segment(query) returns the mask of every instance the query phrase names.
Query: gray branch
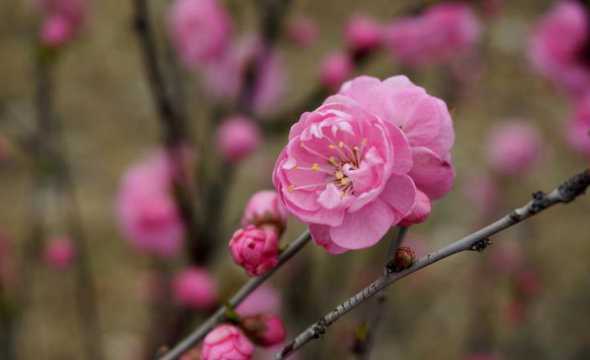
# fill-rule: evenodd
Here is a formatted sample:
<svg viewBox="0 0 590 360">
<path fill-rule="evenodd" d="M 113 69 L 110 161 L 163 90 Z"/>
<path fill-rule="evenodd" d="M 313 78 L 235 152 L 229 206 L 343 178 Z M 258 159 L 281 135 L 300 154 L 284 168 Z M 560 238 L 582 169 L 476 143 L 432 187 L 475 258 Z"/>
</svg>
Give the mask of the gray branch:
<svg viewBox="0 0 590 360">
<path fill-rule="evenodd" d="M 537 192 L 533 195 L 533 200 L 522 207 L 515 210 L 493 223 L 443 248 L 429 254 L 416 261 L 410 268 L 397 273 L 391 272 L 385 274 L 328 313 L 319 320 L 297 336 L 279 352 L 275 355 L 275 359 L 285 359 L 314 339 L 320 338 L 327 330 L 329 326 L 346 314 L 384 289 L 399 280 L 419 270 L 460 252 L 472 250 L 479 251 L 485 249 L 490 242 L 490 237 L 533 216 L 559 203 L 568 203 L 585 192 L 590 183 L 590 170 L 586 170 L 567 180 L 557 188 L 548 194 Z"/>
<path fill-rule="evenodd" d="M 222 306 L 208 319 L 199 327 L 173 348 L 158 359 L 160 360 L 173 360 L 177 359 L 203 339 L 214 327 L 226 320 L 226 312 L 235 308 L 251 294 L 255 290 L 269 278 L 307 244 L 311 238 L 309 232 L 305 231 L 281 253 L 277 266 L 260 276 L 252 279 L 242 286 L 237 293 L 233 295 L 226 305 Z"/>
</svg>

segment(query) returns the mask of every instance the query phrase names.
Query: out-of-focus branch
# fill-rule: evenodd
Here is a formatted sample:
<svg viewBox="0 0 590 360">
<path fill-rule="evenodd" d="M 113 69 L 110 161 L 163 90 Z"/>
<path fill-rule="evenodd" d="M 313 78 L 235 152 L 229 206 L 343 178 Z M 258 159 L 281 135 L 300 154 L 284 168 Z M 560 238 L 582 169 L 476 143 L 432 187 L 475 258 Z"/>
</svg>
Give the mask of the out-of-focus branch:
<svg viewBox="0 0 590 360">
<path fill-rule="evenodd" d="M 490 237 L 527 219 L 559 203 L 567 204 L 584 193 L 590 184 L 590 170 L 586 170 L 567 180 L 557 188 L 548 194 L 541 192 L 533 193 L 533 200 L 522 207 L 515 210 L 493 223 L 439 250 L 431 253 L 418 260 L 410 267 L 400 272 L 389 272 L 380 277 L 355 295 L 345 301 L 297 336 L 283 348 L 281 352 L 277 353 L 275 359 L 284 359 L 291 355 L 313 340 L 321 337 L 327 330 L 329 326 L 346 314 L 400 279 L 450 256 L 466 251 L 483 251 L 490 243 Z"/>
<path fill-rule="evenodd" d="M 233 310 L 254 291 L 267 280 L 305 246 L 311 238 L 309 232 L 306 231 L 295 240 L 280 254 L 277 266 L 260 276 L 252 279 L 245 284 L 227 301 L 226 305 L 221 307 L 199 327 L 173 348 L 162 356 L 159 360 L 173 360 L 178 359 L 186 352 L 196 345 L 216 326 L 226 320 L 226 315 L 228 310 Z"/>
</svg>

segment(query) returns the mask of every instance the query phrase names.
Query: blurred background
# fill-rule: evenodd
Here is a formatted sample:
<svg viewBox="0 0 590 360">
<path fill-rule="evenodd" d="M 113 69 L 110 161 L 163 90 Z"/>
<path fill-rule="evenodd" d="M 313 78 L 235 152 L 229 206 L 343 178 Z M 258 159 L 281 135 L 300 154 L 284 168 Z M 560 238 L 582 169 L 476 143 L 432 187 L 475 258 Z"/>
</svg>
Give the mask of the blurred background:
<svg viewBox="0 0 590 360">
<path fill-rule="evenodd" d="M 77 310 L 80 291 L 79 261 L 67 255 L 48 255 L 49 247 L 62 240 L 74 247 L 72 257 L 78 256 L 68 213 L 77 212 L 84 233 L 86 274 L 94 279 L 96 309 L 104 359 L 147 359 L 146 351 L 170 343 L 150 343 L 154 333 L 166 339 L 168 321 L 163 321 L 156 298 L 172 296 L 165 280 L 185 268 L 190 261 L 185 253 L 161 259 L 136 249 L 123 232 L 118 205 L 123 178 L 130 168 L 161 147 L 161 128 L 146 76 L 139 39 L 133 28 L 133 1 L 90 1 L 83 28 L 67 46 L 61 46 L 51 65 L 53 113 L 61 123 L 62 153 L 70 167 L 72 183 L 63 192 L 40 180 L 44 162 L 36 160 L 33 144 L 46 136 L 37 126 L 39 71 L 38 29 L 43 16 L 32 1 L 7 0 L 0 3 L 0 252 L 2 318 L 5 323 L 1 345 L 15 348 L 19 359 L 91 359 L 84 344 L 86 317 Z M 588 159 L 567 141 L 566 131 L 579 102 L 536 69 L 530 62 L 531 33 L 539 19 L 553 9 L 559 1 L 466 1 L 480 23 L 480 32 L 469 52 L 437 64 L 405 64 L 387 49 L 380 49 L 356 64 L 346 78 L 363 73 L 381 78 L 402 74 L 447 102 L 454 121 L 456 141 L 452 152 L 457 173 L 454 189 L 434 206 L 428 221 L 410 228 L 406 244 L 420 255 L 448 244 L 529 200 L 533 191 L 553 189 L 559 182 L 588 166 Z M 499 235 L 486 252 L 460 254 L 404 279 L 389 289 L 372 355 L 373 359 L 590 359 L 590 248 L 587 197 L 570 205 L 557 207 Z M 353 14 L 363 14 L 386 26 L 401 16 L 419 16 L 435 1 L 418 4 L 414 1 L 293 0 L 284 16 L 282 36 L 277 39 L 275 49 L 284 71 L 283 90 L 259 116 L 267 121 L 294 123 L 301 112 L 317 106 L 308 100 L 327 84 L 320 79 L 321 63 L 327 54 L 347 48 L 342 31 Z M 281 304 L 281 313 L 291 337 L 382 273 L 386 241 L 372 248 L 333 257 L 316 245 L 309 245 L 270 281 Z M 231 259 L 226 243 L 237 228 L 246 201 L 257 190 L 272 189 L 271 174 L 276 156 L 287 140 L 287 131 L 264 131 L 264 140 L 249 157 L 232 165 L 232 177 L 219 189 L 228 199 L 218 218 L 221 224 L 206 267 L 217 283 L 220 302 L 229 297 L 248 277 Z M 190 136 L 197 145 L 190 157 L 194 167 L 204 159 L 214 162 L 223 157 L 212 140 L 216 124 L 211 118 L 232 114 L 233 106 L 213 98 L 203 70 L 190 69 L 175 57 L 168 35 L 167 14 L 172 1 L 149 0 L 161 63 L 166 67 L 166 79 L 181 89 Z M 355 358 L 355 343 L 374 303 L 369 302 L 334 325 L 327 334 L 298 355 L 303 359 Z M 236 38 L 259 29 L 260 9 L 255 1 L 218 1 L 231 15 Z M 520 145 L 530 152 L 514 171 L 501 172 L 494 164 L 491 147 L 505 146 L 516 154 Z M 517 137 L 502 145 L 492 145 L 494 136 L 506 123 L 533 128 L 533 139 Z M 300 44 L 287 32 L 303 17 L 317 26 L 317 34 L 309 44 Z M 288 243 L 304 230 L 303 224 L 291 218 L 281 241 Z M 203 320 L 207 311 L 189 311 L 192 325 Z M 73 205 L 68 193 L 73 189 L 80 209 Z M 29 253 L 31 240 L 39 240 Z M 201 171 L 220 170 L 212 165 Z M 209 187 L 196 193 L 216 191 Z"/>
</svg>

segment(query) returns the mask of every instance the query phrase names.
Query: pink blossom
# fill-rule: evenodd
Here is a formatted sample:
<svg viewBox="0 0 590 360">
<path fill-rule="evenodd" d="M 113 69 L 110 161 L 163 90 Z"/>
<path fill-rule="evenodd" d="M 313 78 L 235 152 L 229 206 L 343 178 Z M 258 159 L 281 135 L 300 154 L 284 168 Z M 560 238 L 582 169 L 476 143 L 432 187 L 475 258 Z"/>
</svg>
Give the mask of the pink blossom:
<svg viewBox="0 0 590 360">
<path fill-rule="evenodd" d="M 173 43 L 181 58 L 187 67 L 193 67 L 216 61 L 224 55 L 230 43 L 232 31 L 231 19 L 224 8 L 215 0 L 175 0 L 170 10 L 168 19 L 170 35 Z"/>
<path fill-rule="evenodd" d="M 569 121 L 566 129 L 567 129 L 566 137 L 570 146 L 575 150 L 586 156 L 590 157 L 590 94 L 581 98 L 576 105 L 576 109 L 573 117 Z"/>
<path fill-rule="evenodd" d="M 72 263 L 76 256 L 76 252 L 74 246 L 69 238 L 65 237 L 57 238 L 51 240 L 45 249 L 44 258 L 47 264 L 52 267 L 59 270 L 64 270 L 70 267 Z"/>
<path fill-rule="evenodd" d="M 252 96 L 253 110 L 259 114 L 266 114 L 276 109 L 276 105 L 285 92 L 287 77 L 284 62 L 277 52 L 273 52 L 262 57 L 258 57 L 264 49 L 259 39 L 249 36 L 231 45 L 223 57 L 203 68 L 204 80 L 211 95 L 218 100 L 236 100 L 244 84 L 245 73 L 254 59 L 258 59 L 257 69 L 259 69 L 258 76 L 255 82 Z"/>
<path fill-rule="evenodd" d="M 424 222 L 430 214 L 432 208 L 432 204 L 430 198 L 424 193 L 420 191 L 417 191 L 416 196 L 416 202 L 411 212 L 401 221 L 399 225 L 407 227 L 408 226 Z"/>
<path fill-rule="evenodd" d="M 62 46 L 71 40 L 77 35 L 85 20 L 88 10 L 88 4 L 86 0 L 37 0 L 38 7 L 43 14 L 44 18 L 40 31 L 41 42 L 46 46 L 55 47 Z"/>
<path fill-rule="evenodd" d="M 217 130 L 216 141 L 218 150 L 229 163 L 236 163 L 244 159 L 254 152 L 259 146 L 261 142 L 261 138 L 260 131 L 254 121 L 244 116 L 238 115 L 233 116 L 224 120 Z"/>
<path fill-rule="evenodd" d="M 320 68 L 320 83 L 324 86 L 331 89 L 336 89 L 346 80 L 350 77 L 354 69 L 354 65 L 349 55 L 343 52 L 337 52 L 328 55 L 322 62 Z"/>
<path fill-rule="evenodd" d="M 275 191 L 269 190 L 257 192 L 251 197 L 246 205 L 241 222 L 242 226 L 246 226 L 252 224 L 257 226 L 266 224 L 278 227 L 279 229 L 283 229 L 286 225 L 288 213 L 281 203 L 278 195 Z"/>
<path fill-rule="evenodd" d="M 417 191 L 422 191 L 430 200 L 439 198 L 450 190 L 455 175 L 449 158 L 454 136 L 451 120 L 444 102 L 428 95 L 423 89 L 412 84 L 405 76 L 391 77 L 383 82 L 375 78 L 360 77 L 344 84 L 338 94 L 327 99 L 325 103 L 313 112 L 303 114 L 298 122 L 291 128 L 288 145 L 282 151 L 275 165 L 273 181 L 284 205 L 298 219 L 308 224 L 314 240 L 333 254 L 369 247 L 377 243 L 390 227 L 397 224 L 412 211 L 416 203 Z"/>
<path fill-rule="evenodd" d="M 262 285 L 247 297 L 235 310 L 242 316 L 249 316 L 264 313 L 273 313 L 277 314 L 281 313 L 281 295 L 277 290 L 267 285 Z"/>
<path fill-rule="evenodd" d="M 210 332 L 204 339 L 201 355 L 201 360 L 251 360 L 254 352 L 254 346 L 248 339 L 240 329 L 232 325 L 222 324 Z"/>
<path fill-rule="evenodd" d="M 487 156 L 490 165 L 497 173 L 508 176 L 512 176 L 525 174 L 534 168 L 541 157 L 541 136 L 536 128 L 522 121 L 513 120 L 511 121 L 506 121 L 494 127 L 490 132 L 487 144 Z"/>
<path fill-rule="evenodd" d="M 242 326 L 255 343 L 267 347 L 277 345 L 285 341 L 286 331 L 283 322 L 280 317 L 272 314 L 260 314 L 243 318 L 242 319 Z"/>
<path fill-rule="evenodd" d="M 125 236 L 137 250 L 150 254 L 165 257 L 170 257 L 176 255 L 182 246 L 184 234 L 184 228 L 171 192 L 171 187 L 174 173 L 169 161 L 164 153 L 157 153 L 128 169 L 121 182 L 117 202 L 117 210 L 122 231 Z"/>
<path fill-rule="evenodd" d="M 371 17 L 360 15 L 353 15 L 348 22 L 345 29 L 345 38 L 349 48 L 355 52 L 359 51 L 362 52 L 374 49 L 375 48 L 380 47 L 383 40 L 384 31 L 383 26 Z"/>
<path fill-rule="evenodd" d="M 590 87 L 590 73 L 585 56 L 586 45 L 588 41 L 588 17 L 586 11 L 581 3 L 574 1 L 558 1 L 556 5 L 550 9 L 548 13 L 541 18 L 531 35 L 529 53 L 532 62 L 538 71 L 558 85 L 574 95 L 579 95 L 584 92 Z"/>
<path fill-rule="evenodd" d="M 498 204 L 498 190 L 496 182 L 491 175 L 480 175 L 469 178 L 463 186 L 462 188 L 464 193 L 470 204 L 476 208 L 480 214 L 484 216 L 491 215 L 496 211 Z"/>
<path fill-rule="evenodd" d="M 294 43 L 298 46 L 302 48 L 306 48 L 312 45 L 317 39 L 319 35 L 319 29 L 316 23 L 309 17 L 299 16 L 293 20 L 288 24 L 287 33 L 288 38 Z"/>
<path fill-rule="evenodd" d="M 394 57 L 403 64 L 411 66 L 417 66 L 442 63 L 448 62 L 456 57 L 470 51 L 478 40 L 480 32 L 480 23 L 470 7 L 464 4 L 448 2 L 432 6 L 422 14 L 414 17 L 406 17 L 397 19 L 386 29 L 385 42 L 390 49 Z"/>
<path fill-rule="evenodd" d="M 218 294 L 217 283 L 205 268 L 191 267 L 182 271 L 176 275 L 173 281 L 173 288 L 176 301 L 181 305 L 195 309 L 199 309 L 203 310 L 211 308 L 217 302 Z"/>
<path fill-rule="evenodd" d="M 259 276 L 276 266 L 278 262 L 279 248 L 279 240 L 276 231 L 273 227 L 268 227 L 258 228 L 253 225 L 249 225 L 244 228 L 236 231 L 231 238 L 229 245 L 232 257 L 237 264 L 243 267 L 250 276 Z"/>
</svg>

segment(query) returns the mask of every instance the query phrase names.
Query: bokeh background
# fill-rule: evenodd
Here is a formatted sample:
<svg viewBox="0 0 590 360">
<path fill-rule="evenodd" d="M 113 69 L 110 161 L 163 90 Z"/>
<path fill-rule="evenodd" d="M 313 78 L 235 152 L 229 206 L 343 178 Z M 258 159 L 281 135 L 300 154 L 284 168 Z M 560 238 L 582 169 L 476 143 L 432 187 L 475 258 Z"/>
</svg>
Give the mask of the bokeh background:
<svg viewBox="0 0 590 360">
<path fill-rule="evenodd" d="M 487 252 L 460 254 L 399 282 L 388 290 L 386 308 L 374 349 L 374 359 L 461 359 L 477 353 L 492 354 L 500 359 L 590 359 L 590 284 L 589 199 L 583 198 L 568 206 L 558 206 L 494 238 L 494 244 Z M 505 2 L 495 17 L 479 13 L 484 29 L 475 56 L 460 65 L 467 79 L 459 85 L 444 66 L 406 70 L 384 51 L 356 72 L 382 77 L 403 73 L 435 95 L 448 101 L 455 125 L 456 143 L 453 152 L 458 175 L 453 192 L 437 203 L 429 220 L 410 229 L 409 240 L 419 254 L 442 246 L 463 236 L 508 209 L 525 203 L 534 191 L 551 189 L 562 180 L 587 166 L 589 161 L 572 150 L 564 141 L 565 124 L 573 109 L 567 98 L 531 68 L 527 55 L 529 33 L 533 22 L 551 6 L 551 1 L 521 0 Z M 89 249 L 91 267 L 97 283 L 99 312 L 107 359 L 141 359 L 153 312 L 145 295 L 146 282 L 155 269 L 150 258 L 133 251 L 119 229 L 115 201 L 121 178 L 128 167 L 160 144 L 160 131 L 143 70 L 137 38 L 132 28 L 132 1 L 102 0 L 92 2 L 90 19 L 81 36 L 63 52 L 55 69 L 55 107 L 63 126 Z M 34 46 L 38 16 L 29 1 L 7 0 L 0 2 L 0 143 L 7 152 L 0 161 L 0 232 L 12 245 L 12 253 L 0 257 L 1 262 L 16 264 L 31 230 L 30 211 L 34 172 L 30 155 L 18 147 L 18 139 L 34 127 Z M 381 273 L 386 242 L 369 249 L 334 257 L 311 244 L 271 281 L 282 294 L 285 319 L 290 337 Z M 5 292 L 9 295 L 25 285 L 31 289 L 31 302 L 22 312 L 16 345 L 23 359 L 83 359 L 84 355 L 75 305 L 75 269 L 58 271 L 39 261 L 27 265 L 34 275 L 26 285 L 19 281 L 18 272 Z M 330 51 L 343 47 L 342 28 L 352 13 L 365 13 L 385 23 L 410 9 L 415 1 L 294 0 L 286 21 L 302 14 L 311 18 L 320 26 L 320 37 L 313 46 L 302 50 L 283 40 L 278 46 L 288 70 L 287 90 L 275 112 L 299 104 L 317 85 L 318 60 Z M 541 160 L 523 176 L 503 178 L 496 196 L 499 212 L 482 212 L 479 204 L 466 194 L 474 178 L 491 175 L 485 153 L 489 130 L 501 120 L 519 118 L 538 129 L 542 135 Z M 223 217 L 224 240 L 237 228 L 244 203 L 254 191 L 272 187 L 270 176 L 276 155 L 286 141 L 286 134 L 267 139 L 255 154 L 240 164 L 234 182 L 226 190 L 230 199 Z M 306 359 L 352 358 L 355 329 L 365 320 L 373 303 L 368 303 L 333 326 L 326 336 L 310 345 L 299 357 Z M 214 107 L 206 102 L 198 76 L 184 70 L 181 77 L 186 91 L 191 125 L 197 139 L 209 136 L 198 131 Z M 248 278 L 231 260 L 224 242 L 219 244 L 213 271 L 225 297 Z M 239 32 L 252 31 L 257 25 L 257 13 L 251 1 L 226 0 Z M 169 1 L 153 0 L 152 4 L 160 41 L 166 41 L 164 14 Z M 64 230 L 58 213 L 50 213 L 47 237 L 62 235 Z M 506 271 L 504 252 L 522 254 L 517 271 Z M 282 241 L 294 239 L 305 227 L 292 219 Z M 197 156 L 206 158 L 219 156 L 213 146 Z M 182 258 L 168 262 L 171 269 L 182 268 Z"/>
</svg>

